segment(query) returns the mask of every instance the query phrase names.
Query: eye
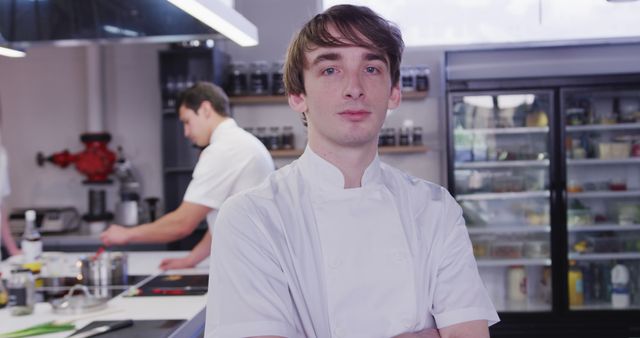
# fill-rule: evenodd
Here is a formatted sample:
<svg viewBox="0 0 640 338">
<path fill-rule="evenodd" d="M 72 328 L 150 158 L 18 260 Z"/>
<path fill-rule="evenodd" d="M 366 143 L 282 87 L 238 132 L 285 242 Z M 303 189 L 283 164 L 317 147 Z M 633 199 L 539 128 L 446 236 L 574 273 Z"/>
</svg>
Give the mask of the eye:
<svg viewBox="0 0 640 338">
<path fill-rule="evenodd" d="M 368 74 L 369 73 L 373 74 L 378 73 L 378 69 L 377 68 L 372 66 L 368 66 L 368 68 L 367 66 L 365 70 Z"/>
<path fill-rule="evenodd" d="M 336 71 L 336 69 L 332 67 L 328 67 L 330 68 L 327 68 L 323 70 L 323 74 L 330 75 L 334 74 Z"/>
</svg>

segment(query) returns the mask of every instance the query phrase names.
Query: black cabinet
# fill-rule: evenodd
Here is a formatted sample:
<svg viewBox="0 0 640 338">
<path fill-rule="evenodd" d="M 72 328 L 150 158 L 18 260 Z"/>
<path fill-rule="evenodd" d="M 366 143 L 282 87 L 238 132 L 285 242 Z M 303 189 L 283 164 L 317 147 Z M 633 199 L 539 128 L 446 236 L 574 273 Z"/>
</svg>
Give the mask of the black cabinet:
<svg viewBox="0 0 640 338">
<path fill-rule="evenodd" d="M 225 76 L 224 72 L 228 63 L 229 57 L 219 48 L 193 48 L 171 47 L 170 49 L 159 52 L 160 80 L 162 103 L 162 160 L 165 209 L 167 213 L 175 210 L 181 203 L 190 180 L 201 150 L 192 144 L 184 135 L 183 127 L 178 115 L 177 98 L 178 94 L 198 81 L 206 81 L 221 85 Z M 192 248 L 200 239 L 207 230 L 206 220 L 203 220 L 196 230 L 189 236 L 184 239 L 169 244 L 169 249 L 176 250 L 187 250 Z"/>
</svg>

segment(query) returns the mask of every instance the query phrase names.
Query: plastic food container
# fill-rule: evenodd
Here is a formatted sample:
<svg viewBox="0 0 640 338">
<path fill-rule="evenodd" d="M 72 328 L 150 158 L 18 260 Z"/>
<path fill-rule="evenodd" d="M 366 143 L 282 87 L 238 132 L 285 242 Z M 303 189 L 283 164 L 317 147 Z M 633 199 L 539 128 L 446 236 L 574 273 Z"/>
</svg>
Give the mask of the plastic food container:
<svg viewBox="0 0 640 338">
<path fill-rule="evenodd" d="M 523 246 L 523 253 L 524 257 L 533 258 L 548 258 L 550 253 L 549 241 L 526 241 Z"/>
<path fill-rule="evenodd" d="M 568 226 L 572 226 L 591 225 L 594 223 L 594 220 L 590 210 L 586 209 L 567 209 L 567 222 Z"/>
<path fill-rule="evenodd" d="M 631 143 L 627 142 L 604 142 L 598 144 L 598 157 L 602 159 L 614 159 L 629 158 L 631 151 Z"/>
<path fill-rule="evenodd" d="M 505 241 L 503 242 L 494 242 L 491 246 L 491 256 L 494 258 L 522 258 L 522 252 L 523 242 L 511 241 L 507 242 Z"/>
</svg>

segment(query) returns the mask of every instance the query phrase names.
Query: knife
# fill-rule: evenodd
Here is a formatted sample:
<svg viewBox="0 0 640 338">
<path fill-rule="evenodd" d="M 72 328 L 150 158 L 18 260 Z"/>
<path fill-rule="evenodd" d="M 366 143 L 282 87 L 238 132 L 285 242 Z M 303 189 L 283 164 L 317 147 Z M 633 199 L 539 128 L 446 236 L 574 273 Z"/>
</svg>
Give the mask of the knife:
<svg viewBox="0 0 640 338">
<path fill-rule="evenodd" d="M 87 331 L 75 333 L 66 338 L 86 338 L 91 337 L 105 333 L 128 327 L 133 325 L 133 320 L 129 319 L 130 320 L 123 320 L 100 326 L 87 330 Z"/>
</svg>

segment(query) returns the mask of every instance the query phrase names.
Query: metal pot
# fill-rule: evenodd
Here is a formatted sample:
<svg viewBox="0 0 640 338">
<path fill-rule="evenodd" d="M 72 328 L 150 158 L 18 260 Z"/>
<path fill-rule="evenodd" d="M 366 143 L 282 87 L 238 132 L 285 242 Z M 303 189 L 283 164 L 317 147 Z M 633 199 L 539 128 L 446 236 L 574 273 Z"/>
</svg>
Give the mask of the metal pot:
<svg viewBox="0 0 640 338">
<path fill-rule="evenodd" d="M 114 286 L 128 285 L 128 261 L 127 254 L 122 252 L 104 252 L 97 257 L 93 256 L 85 256 L 79 259 L 77 263 L 79 270 L 79 274 L 77 278 L 84 284 L 94 289 L 94 295 L 101 297 L 108 297 L 110 293 L 110 286 Z"/>
</svg>

